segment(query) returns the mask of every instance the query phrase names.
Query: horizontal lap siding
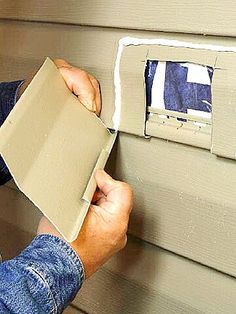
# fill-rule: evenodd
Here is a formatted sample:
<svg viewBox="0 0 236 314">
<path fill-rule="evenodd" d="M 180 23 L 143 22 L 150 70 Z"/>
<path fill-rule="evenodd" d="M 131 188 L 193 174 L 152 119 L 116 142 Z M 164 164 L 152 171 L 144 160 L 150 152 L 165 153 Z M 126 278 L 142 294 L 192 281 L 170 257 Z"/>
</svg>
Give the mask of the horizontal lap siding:
<svg viewBox="0 0 236 314">
<path fill-rule="evenodd" d="M 63 312 L 63 314 L 85 314 L 87 313 L 83 312 L 76 308 L 71 306 L 68 306 Z"/>
<path fill-rule="evenodd" d="M 1 64 L 0 79 L 3 80 L 21 78 L 27 76 L 29 72 L 35 71 L 42 63 L 46 56 L 64 58 L 75 65 L 79 66 L 92 73 L 99 79 L 101 85 L 103 98 L 103 105 L 102 118 L 107 126 L 112 126 L 111 118 L 114 110 L 114 101 L 113 72 L 117 49 L 119 39 L 126 36 L 132 36 L 148 38 L 156 38 L 173 39 L 205 44 L 209 44 L 232 45 L 234 41 L 222 38 L 218 38 L 201 36 L 182 35 L 139 31 L 130 31 L 92 27 L 84 27 L 69 25 L 46 24 L 42 23 L 6 22 L 0 20 L 0 52 Z"/>
<path fill-rule="evenodd" d="M 130 183 L 134 189 L 135 202 L 130 224 L 130 232 L 145 240 L 177 253 L 235 276 L 236 244 L 236 204 L 235 200 L 236 180 L 236 171 L 235 162 L 230 160 L 217 158 L 205 150 L 154 138 L 146 140 L 125 134 L 120 134 L 116 154 L 116 176 Z"/>
<path fill-rule="evenodd" d="M 35 207 L 22 193 L 15 189 L 11 188 L 7 186 L 1 186 L 0 189 L 0 250 L 4 259 L 13 257 L 23 249 L 30 241 L 36 233 L 38 223 L 41 216 L 39 212 Z"/>
<path fill-rule="evenodd" d="M 119 37 L 132 36 L 150 38 L 166 38 L 209 43 L 213 42 L 228 45 L 232 44 L 230 39 L 209 38 L 194 36 L 149 32 L 143 30 L 234 36 L 236 32 L 235 14 L 236 6 L 233 1 L 181 1 L 149 1 L 148 5 L 143 1 L 121 1 L 117 2 L 105 1 L 5 1 L 0 1 L 0 18 L 62 23 L 68 24 L 89 25 L 94 27 L 6 21 L 0 22 L 0 81 L 17 79 L 26 77 L 40 66 L 43 60 L 47 56 L 64 58 L 94 74 L 100 80 L 103 96 L 103 110 L 102 117 L 109 126 L 114 104 L 113 83 L 113 71 Z M 142 239 L 194 260 L 235 276 L 236 203 L 235 198 L 236 183 L 235 163 L 229 160 L 216 158 L 207 151 L 158 139 L 143 139 L 126 134 L 121 134 L 117 144 L 112 167 L 116 177 L 128 181 L 135 189 L 135 204 L 130 223 L 130 233 Z M 94 314 L 147 313 L 173 314 L 178 313 L 194 314 L 203 313 L 234 313 L 236 304 L 234 296 L 236 291 L 236 280 L 230 277 L 149 244 L 131 238 L 127 248 L 111 260 L 89 280 L 72 303 L 86 313 Z M 12 257 L 25 247 L 35 232 L 40 215 L 38 211 L 13 185 L 13 189 L 8 187 L 0 187 L 0 226 L 0 245 L 4 257 Z M 81 313 L 73 308 L 69 308 L 67 313 Z M 138 31 L 124 30 L 124 28 L 141 29 Z"/>
<path fill-rule="evenodd" d="M 100 80 L 103 96 L 103 110 L 102 117 L 109 126 L 114 104 L 113 83 L 113 71 L 118 39 L 125 36 L 174 39 L 207 42 L 218 42 L 218 39 L 194 36 L 147 32 L 143 30 L 213 34 L 232 36 L 236 34 L 235 11 L 236 5 L 231 1 L 212 1 L 207 4 L 203 1 L 182 2 L 150 1 L 149 6 L 143 1 L 121 1 L 117 2 L 101 1 L 66 1 L 30 1 L 6 1 L 0 1 L 0 18 L 19 19 L 70 24 L 140 29 L 140 31 L 128 31 L 108 28 L 7 21 L 0 22 L 0 81 L 17 79 L 26 77 L 40 66 L 46 56 L 64 58 L 94 74 Z M 235 163 L 225 159 L 218 159 L 207 151 L 158 139 L 147 140 L 126 134 L 120 134 L 111 165 L 116 177 L 128 181 L 135 189 L 135 204 L 130 223 L 130 232 L 140 238 L 164 248 L 235 276 L 236 205 L 234 195 L 236 187 Z M 80 308 L 82 312 L 91 314 L 150 313 L 170 314 L 179 313 L 193 314 L 204 313 L 234 313 L 236 304 L 235 298 L 236 286 L 235 279 L 144 242 L 130 238 L 126 249 L 117 255 L 85 283 L 83 288 L 74 301 L 75 308 L 69 308 L 66 313 L 80 313 L 76 308 Z M 35 232 L 40 215 L 37 209 L 13 186 L 0 188 L 0 226 L 0 245 L 4 257 L 12 257 L 25 247 Z M 231 40 L 221 39 L 220 44 L 231 45 Z"/>
<path fill-rule="evenodd" d="M 7 18 L 61 23 L 111 27 L 133 29 L 140 29 L 160 31 L 202 34 L 232 36 L 236 36 L 236 3 L 231 0 L 212 0 L 207 2 L 204 0 L 185 0 L 181 1 L 173 0 L 168 1 L 164 0 L 151 0 L 147 2 L 140 0 L 122 0 L 118 1 L 100 0 L 90 0 L 86 1 L 70 0 L 66 1 L 62 0 L 52 0 L 48 1 L 44 0 L 38 0 L 34 1 L 26 0 L 16 1 L 0 0 L 0 18 Z"/>
<path fill-rule="evenodd" d="M 0 189 L 0 253 L 3 260 L 9 259 L 14 257 L 22 251 L 30 242 L 33 238 L 36 233 L 37 226 L 41 215 L 35 207 L 22 193 L 15 189 L 14 184 L 8 182 L 7 186 L 1 186 Z M 70 306 L 62 313 L 69 314 L 81 314 L 85 313 L 75 307 Z"/>
<path fill-rule="evenodd" d="M 29 232 L 24 231 L 25 226 L 24 225 L 22 229 L 22 224 L 16 223 L 15 222 L 11 223 L 6 222 L 5 220 L 0 218 L 0 253 L 2 257 L 3 261 L 4 260 L 15 257 L 16 255 L 20 253 L 22 249 L 26 247 L 28 243 L 32 240 L 33 237 L 31 233 Z M 1 200 L 0 202 L 0 211 L 4 210 L 4 208 L 1 203 Z"/>
<path fill-rule="evenodd" d="M 87 281 L 73 303 L 78 305 L 82 309 L 91 314 L 103 313 L 104 314 L 118 314 L 122 313 L 127 314 L 174 314 L 178 313 L 187 314 L 194 314 L 207 313 L 211 314 L 234 313 L 236 302 L 234 295 L 236 291 L 236 281 L 232 278 L 168 252 L 148 244 L 143 243 L 130 238 L 127 247 L 111 260 L 106 265 Z"/>
<path fill-rule="evenodd" d="M 235 295 L 236 291 L 236 282 L 233 278 L 161 249 L 130 237 L 126 248 L 113 258 L 84 284 L 82 289 L 73 302 L 74 308 L 70 308 L 64 313 L 80 313 L 81 308 L 81 313 L 98 314 L 96 313 L 111 314 L 129 313 L 142 314 L 156 313 L 171 314 L 179 313 L 186 314 L 198 314 L 202 313 L 227 314 L 234 313 L 236 305 Z M 19 192 L 8 187 L 0 187 L 0 206 L 1 210 L 0 225 L 0 245 L 4 258 L 10 258 L 19 253 L 33 237 L 39 216 L 28 200 Z M 34 222 L 32 223 L 32 212 L 34 212 Z M 28 212 L 28 224 L 25 220 Z M 24 231 L 28 228 L 29 232 Z"/>
<path fill-rule="evenodd" d="M 236 182 L 235 163 L 229 160 L 217 158 L 208 151 L 158 139 L 151 140 L 139 138 L 129 135 L 121 134 L 117 149 L 115 169 L 116 176 L 127 181 L 135 188 L 135 204 L 130 225 L 130 232 L 141 238 L 172 251 L 235 276 L 236 245 L 236 205 L 235 198 Z M 103 116 L 108 123 L 112 112 L 113 96 L 113 70 L 118 38 L 128 35 L 135 36 L 153 36 L 146 32 L 131 32 L 85 27 L 36 23 L 8 22 L 1 22 L 0 27 L 0 39 L 1 43 L 0 58 L 1 65 L 0 80 L 26 77 L 28 73 L 34 71 L 42 62 L 45 56 L 62 57 L 75 64 L 84 68 L 97 76 L 101 84 L 103 95 Z M 171 35 L 175 38 L 183 37 Z M 164 33 L 157 36 L 166 36 Z M 191 39 L 197 40 L 196 36 Z"/>
</svg>

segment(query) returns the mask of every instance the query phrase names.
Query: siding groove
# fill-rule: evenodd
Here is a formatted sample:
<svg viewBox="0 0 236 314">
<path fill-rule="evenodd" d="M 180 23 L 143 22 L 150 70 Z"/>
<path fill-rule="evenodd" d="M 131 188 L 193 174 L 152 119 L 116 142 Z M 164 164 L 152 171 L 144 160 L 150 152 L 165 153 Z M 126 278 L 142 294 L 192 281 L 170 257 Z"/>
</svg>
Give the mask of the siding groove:
<svg viewBox="0 0 236 314">
<path fill-rule="evenodd" d="M 116 154 L 113 158 L 115 172 L 117 177 L 128 182 L 135 188 L 135 205 L 130 224 L 130 232 L 136 236 L 161 247 L 229 274 L 236 275 L 235 267 L 236 253 L 236 212 L 235 207 L 236 173 L 235 162 L 222 158 L 218 158 L 204 150 L 155 138 L 149 140 L 121 133 Z M 4 22 L 0 22 L 0 59 L 1 65 L 0 80 L 10 80 L 26 77 L 41 65 L 46 56 L 57 57 L 62 57 L 75 64 L 84 68 L 97 76 L 101 84 L 103 99 L 103 108 L 102 117 L 108 126 L 113 110 L 113 71 L 118 39 L 125 36 L 155 36 L 149 32 L 130 32 L 92 27 L 88 27 L 22 22 Z M 183 35 L 157 33 L 160 38 L 167 38 L 189 40 L 196 42 L 235 45 L 235 40 Z"/>
<path fill-rule="evenodd" d="M 29 0 L 16 1 L 0 0 L 0 17 L 23 20 L 40 21 L 50 21 L 69 24 L 86 25 L 94 25 L 104 27 L 109 27 L 131 29 L 139 29 L 153 31 L 157 31 L 187 33 L 229 36 L 236 36 L 236 26 L 235 19 L 236 5 L 234 1 L 228 0 L 223 1 L 217 0 L 212 0 L 207 2 L 204 0 L 194 0 L 190 1 L 186 0 L 181 1 L 173 0 L 168 1 L 162 0 L 157 1 L 151 0 L 147 2 L 140 0 L 121 0 L 114 2 L 107 0 L 90 0 L 86 1 L 70 0 L 66 1 L 60 0 L 43 1 L 37 0 L 33 2 Z"/>
<path fill-rule="evenodd" d="M 73 302 L 74 306 L 89 314 L 152 313 L 168 314 L 181 313 L 187 314 L 212 313 L 221 313 L 230 314 L 235 312 L 236 279 L 224 273 L 236 276 L 235 266 L 236 254 L 236 204 L 235 200 L 236 178 L 235 162 L 214 156 L 204 150 L 153 138 L 149 140 L 122 133 L 112 160 L 116 177 L 129 182 L 135 189 L 135 204 L 130 223 L 130 233 L 143 240 L 140 241 L 131 237 L 127 248 L 105 265 L 101 270 L 85 283 L 84 287 Z M 156 7 L 152 11 L 144 1 L 118 1 L 118 4 L 106 1 L 27 1 L 12 1 L 0 0 L 0 61 L 1 67 L 0 80 L 11 80 L 25 77 L 39 67 L 46 56 L 65 58 L 70 62 L 87 70 L 97 76 L 101 84 L 103 97 L 103 108 L 102 117 L 108 126 L 113 110 L 113 72 L 118 40 L 125 36 L 152 38 L 166 38 L 205 43 L 218 43 L 222 45 L 235 45 L 235 39 L 221 36 L 236 36 L 236 25 L 235 20 L 236 2 L 212 0 L 206 5 L 205 1 L 182 1 L 181 7 L 178 1 L 172 0 L 168 3 L 164 0 L 149 2 Z M 3 248 L 6 256 L 14 256 L 31 238 L 40 216 L 36 208 L 11 184 L 10 187 L 1 187 L 0 192 L 0 218 L 0 244 Z M 180 33 L 218 34 L 222 37 L 195 36 Z M 169 21 L 166 15 L 177 11 L 175 19 Z M 182 8 L 185 19 L 181 20 L 180 8 Z M 188 17 L 191 23 L 186 23 L 186 15 L 192 12 Z M 130 17 L 131 4 L 135 6 Z M 149 23 L 144 14 L 151 16 Z M 158 3 L 163 10 L 157 11 Z M 201 13 L 208 18 L 203 20 Z M 15 244 L 15 238 L 21 239 Z"/>
</svg>

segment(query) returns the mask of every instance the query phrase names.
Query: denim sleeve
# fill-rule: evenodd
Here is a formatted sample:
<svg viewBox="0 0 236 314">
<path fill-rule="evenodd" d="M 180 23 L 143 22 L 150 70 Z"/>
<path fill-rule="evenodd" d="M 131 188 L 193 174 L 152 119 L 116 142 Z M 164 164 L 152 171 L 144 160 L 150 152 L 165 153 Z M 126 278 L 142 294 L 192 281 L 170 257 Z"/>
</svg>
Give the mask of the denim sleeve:
<svg viewBox="0 0 236 314">
<path fill-rule="evenodd" d="M 61 313 L 68 303 L 73 299 L 80 288 L 84 279 L 84 271 L 82 263 L 80 259 L 76 253 L 66 242 L 59 238 L 52 235 L 45 234 L 37 236 L 25 250 L 18 256 L 11 260 L 0 263 L 0 313 L 49 313 L 47 314 Z"/>
<path fill-rule="evenodd" d="M 17 100 L 18 92 L 20 87 L 24 81 L 23 80 L 19 80 L 19 81 L 10 82 L 6 82 L 0 83 L 0 126 L 1 126 L 14 106 Z M 5 183 L 9 180 L 11 179 L 11 175 L 1 156 L 0 157 L 0 185 L 1 185 Z"/>
</svg>

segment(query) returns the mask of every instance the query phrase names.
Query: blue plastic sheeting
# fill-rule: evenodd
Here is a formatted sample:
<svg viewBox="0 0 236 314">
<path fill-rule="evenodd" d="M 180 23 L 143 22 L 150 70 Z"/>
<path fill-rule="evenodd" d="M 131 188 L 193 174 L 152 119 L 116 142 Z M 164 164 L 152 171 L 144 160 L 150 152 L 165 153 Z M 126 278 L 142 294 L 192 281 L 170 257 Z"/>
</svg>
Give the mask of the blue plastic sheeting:
<svg viewBox="0 0 236 314">
<path fill-rule="evenodd" d="M 211 85 L 213 74 L 213 68 L 207 66 L 195 65 L 190 63 L 178 62 L 172 62 L 168 61 L 164 62 L 154 61 L 148 60 L 146 66 L 145 74 L 146 92 L 146 101 L 148 106 L 164 109 L 187 113 L 189 109 L 211 113 L 212 109 L 211 103 L 212 103 Z M 159 94 L 158 99 L 163 98 L 162 102 L 155 99 L 155 93 Z M 163 69 L 160 77 L 158 67 Z M 157 84 L 153 85 L 154 79 Z"/>
</svg>

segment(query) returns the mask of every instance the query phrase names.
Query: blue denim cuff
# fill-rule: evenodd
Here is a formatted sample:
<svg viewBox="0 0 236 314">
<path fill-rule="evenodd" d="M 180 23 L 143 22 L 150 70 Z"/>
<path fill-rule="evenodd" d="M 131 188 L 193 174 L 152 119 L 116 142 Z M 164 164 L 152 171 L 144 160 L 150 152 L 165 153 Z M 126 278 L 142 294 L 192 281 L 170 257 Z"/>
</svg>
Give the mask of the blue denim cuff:
<svg viewBox="0 0 236 314">
<path fill-rule="evenodd" d="M 18 97 L 19 90 L 21 86 L 24 82 L 24 80 L 20 80 L 18 81 L 10 82 L 6 82 L 0 83 L 0 126 L 1 126 L 7 117 L 17 101 Z M 4 184 L 5 183 L 11 179 L 11 175 L 1 156 L 0 157 L 0 185 Z"/>
<path fill-rule="evenodd" d="M 31 243 L 15 260 L 19 267 L 23 266 L 24 270 L 30 278 L 28 281 L 28 286 L 33 297 L 39 303 L 45 304 L 45 310 L 49 313 L 60 313 L 66 306 L 76 295 L 82 285 L 85 277 L 82 263 L 79 257 L 69 244 L 60 238 L 47 234 L 43 234 L 36 237 Z"/>
<path fill-rule="evenodd" d="M 0 83 L 0 126 L 1 126 L 13 108 L 17 101 L 18 97 L 19 90 L 21 86 L 24 82 L 24 80 L 17 80 L 19 81 L 9 82 L 4 82 Z"/>
</svg>

